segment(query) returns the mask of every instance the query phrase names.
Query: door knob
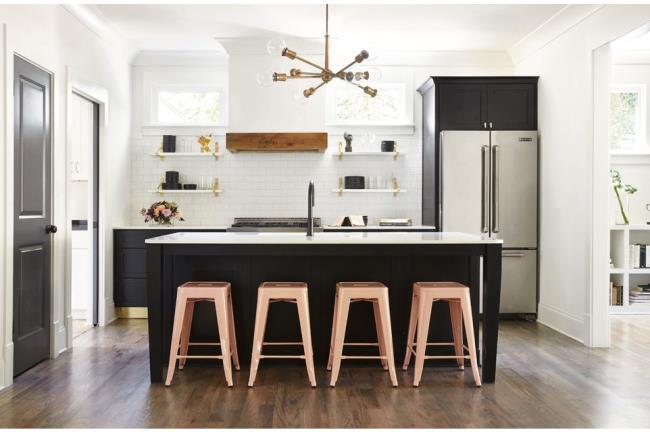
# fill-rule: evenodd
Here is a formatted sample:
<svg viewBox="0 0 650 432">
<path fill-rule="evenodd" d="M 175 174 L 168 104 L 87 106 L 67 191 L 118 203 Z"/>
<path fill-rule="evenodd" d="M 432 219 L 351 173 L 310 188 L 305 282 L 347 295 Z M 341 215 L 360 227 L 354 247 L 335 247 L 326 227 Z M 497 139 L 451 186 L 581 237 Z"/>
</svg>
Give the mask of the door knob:
<svg viewBox="0 0 650 432">
<path fill-rule="evenodd" d="M 45 230 L 47 234 L 51 234 L 56 233 L 58 229 L 57 228 L 55 225 L 46 225 Z"/>
</svg>

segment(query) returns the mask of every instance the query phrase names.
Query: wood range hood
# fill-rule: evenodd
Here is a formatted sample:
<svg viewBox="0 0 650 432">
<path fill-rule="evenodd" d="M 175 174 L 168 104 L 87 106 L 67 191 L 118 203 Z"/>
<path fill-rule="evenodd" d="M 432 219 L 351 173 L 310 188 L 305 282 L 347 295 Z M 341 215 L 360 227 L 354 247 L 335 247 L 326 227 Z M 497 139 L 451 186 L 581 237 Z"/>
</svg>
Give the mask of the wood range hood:
<svg viewBox="0 0 650 432">
<path fill-rule="evenodd" d="M 325 151 L 327 147 L 328 135 L 326 132 L 301 133 L 288 133 L 279 132 L 275 133 L 226 133 L 226 147 L 229 151 L 234 152 L 242 151 L 285 152 Z"/>
</svg>

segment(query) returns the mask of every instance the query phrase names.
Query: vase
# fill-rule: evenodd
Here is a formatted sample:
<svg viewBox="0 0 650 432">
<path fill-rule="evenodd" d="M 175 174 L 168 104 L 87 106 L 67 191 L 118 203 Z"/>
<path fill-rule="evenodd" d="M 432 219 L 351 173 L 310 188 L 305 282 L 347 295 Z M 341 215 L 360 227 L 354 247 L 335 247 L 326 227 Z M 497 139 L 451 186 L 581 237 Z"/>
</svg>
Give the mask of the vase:
<svg viewBox="0 0 650 432">
<path fill-rule="evenodd" d="M 623 203 L 622 208 L 617 205 L 616 219 L 615 221 L 616 225 L 629 225 L 630 221 L 630 196 L 626 195 Z M 623 216 L 622 211 L 624 211 L 628 221 L 626 222 Z"/>
</svg>

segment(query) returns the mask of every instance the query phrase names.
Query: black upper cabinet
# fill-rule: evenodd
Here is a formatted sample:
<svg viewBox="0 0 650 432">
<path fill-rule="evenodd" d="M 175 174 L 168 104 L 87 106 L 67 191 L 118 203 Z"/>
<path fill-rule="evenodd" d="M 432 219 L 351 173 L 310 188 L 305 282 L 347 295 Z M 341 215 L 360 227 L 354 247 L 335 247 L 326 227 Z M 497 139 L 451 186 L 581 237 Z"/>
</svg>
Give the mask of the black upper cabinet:
<svg viewBox="0 0 650 432">
<path fill-rule="evenodd" d="M 532 84 L 495 84 L 486 86 L 487 102 L 487 117 L 488 127 L 494 130 L 533 130 L 537 129 L 536 119 L 537 117 L 536 85 Z"/>
<path fill-rule="evenodd" d="M 440 86 L 439 91 L 439 112 L 443 113 L 439 118 L 441 130 L 474 130 L 483 129 L 483 124 L 487 122 L 487 99 L 484 85 L 478 84 L 456 84 L 451 83 Z"/>
<path fill-rule="evenodd" d="M 537 126 L 537 77 L 433 77 L 437 99 L 437 110 L 438 130 L 535 130 Z"/>
</svg>

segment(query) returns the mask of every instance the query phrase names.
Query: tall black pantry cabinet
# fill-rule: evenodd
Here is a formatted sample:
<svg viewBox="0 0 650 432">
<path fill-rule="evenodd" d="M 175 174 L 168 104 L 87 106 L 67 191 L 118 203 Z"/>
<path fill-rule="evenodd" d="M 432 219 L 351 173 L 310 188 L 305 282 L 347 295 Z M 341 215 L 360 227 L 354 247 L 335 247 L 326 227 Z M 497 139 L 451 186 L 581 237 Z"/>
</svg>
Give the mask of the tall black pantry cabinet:
<svg viewBox="0 0 650 432">
<path fill-rule="evenodd" d="M 431 77 L 417 89 L 422 96 L 423 115 L 422 120 L 423 139 L 422 204 L 422 224 L 441 228 L 439 191 L 440 187 L 439 167 L 440 163 L 440 132 L 444 130 L 537 130 L 537 87 L 538 77 Z"/>
</svg>

